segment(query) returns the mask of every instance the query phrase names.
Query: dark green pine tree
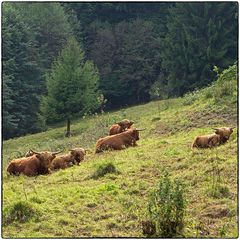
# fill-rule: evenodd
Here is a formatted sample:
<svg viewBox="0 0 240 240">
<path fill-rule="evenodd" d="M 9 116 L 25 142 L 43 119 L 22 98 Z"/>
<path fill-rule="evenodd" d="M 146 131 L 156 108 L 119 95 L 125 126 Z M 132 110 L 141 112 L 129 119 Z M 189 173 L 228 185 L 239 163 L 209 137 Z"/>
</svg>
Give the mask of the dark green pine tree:
<svg viewBox="0 0 240 240">
<path fill-rule="evenodd" d="M 113 104 L 109 107 L 123 106 L 127 104 L 134 104 L 147 101 L 149 98 L 149 90 L 152 84 L 157 77 L 160 63 L 160 51 L 159 36 L 155 33 L 153 23 L 146 21 L 142 21 L 141 19 L 137 19 L 130 22 L 121 22 L 115 26 L 105 23 L 98 23 L 92 24 L 92 28 L 96 28 L 95 36 L 95 40 L 91 47 L 90 56 L 91 58 L 97 65 L 101 74 L 100 87 L 103 92 L 104 96 L 108 99 L 108 103 Z"/>
<path fill-rule="evenodd" d="M 168 31 L 164 40 L 164 46 L 162 54 L 163 66 L 167 73 L 168 77 L 168 89 L 170 94 L 179 96 L 188 91 L 205 86 L 214 80 L 214 75 L 213 68 L 215 64 L 222 70 L 234 62 L 237 58 L 237 4 L 233 2 L 220 3 L 218 2 L 203 2 L 201 3 L 178 3 L 170 11 L 167 27 Z"/>
<path fill-rule="evenodd" d="M 117 50 L 117 57 L 118 65 L 115 65 L 114 71 L 118 76 L 120 84 L 122 85 L 125 92 L 124 96 L 128 98 L 128 104 L 135 104 L 145 102 L 149 100 L 149 90 L 151 86 L 157 77 L 158 73 L 158 68 L 160 64 L 160 40 L 159 36 L 155 32 L 153 23 L 148 21 L 144 21 L 140 19 L 137 19 L 133 21 L 128 23 L 124 22 L 119 23 L 115 28 L 115 32 L 118 49 Z"/>
<path fill-rule="evenodd" d="M 46 3 L 42 2 L 17 2 L 12 4 L 18 9 L 21 14 L 23 21 L 29 26 L 29 30 L 34 37 L 36 41 L 37 46 L 41 55 L 39 61 L 41 64 L 44 72 L 51 67 L 51 64 L 59 52 L 66 43 L 68 38 L 72 36 L 73 32 L 70 25 L 68 21 L 68 16 L 65 14 L 64 9 L 59 3 L 55 2 L 51 2 Z"/>
<path fill-rule="evenodd" d="M 98 89 L 99 75 L 97 70 L 91 61 L 84 61 L 84 53 L 77 41 L 73 38 L 70 38 L 63 50 L 61 52 L 59 56 L 53 64 L 51 70 L 46 79 L 48 95 L 42 98 L 41 110 L 48 123 L 65 120 L 67 121 L 67 129 L 66 136 L 70 136 L 70 120 L 76 116 L 81 116 L 85 113 L 96 110 L 99 106 L 97 99 L 99 95 Z"/>
<path fill-rule="evenodd" d="M 23 22 L 19 13 L 10 3 L 5 2 L 2 9 L 3 11 L 2 29 L 3 43 L 2 59 L 3 65 L 3 138 L 8 138 L 25 134 L 29 132 L 33 133 L 39 130 L 37 126 L 37 111 L 39 103 L 39 77 L 41 74 L 37 62 L 38 53 L 33 39 L 27 26 Z"/>
</svg>

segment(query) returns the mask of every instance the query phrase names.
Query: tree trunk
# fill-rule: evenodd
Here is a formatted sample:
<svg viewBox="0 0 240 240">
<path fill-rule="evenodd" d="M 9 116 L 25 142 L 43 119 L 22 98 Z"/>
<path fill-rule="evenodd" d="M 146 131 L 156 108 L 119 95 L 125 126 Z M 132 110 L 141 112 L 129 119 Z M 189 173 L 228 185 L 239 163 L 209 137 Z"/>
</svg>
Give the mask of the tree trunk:
<svg viewBox="0 0 240 240">
<path fill-rule="evenodd" d="M 72 136 L 71 135 L 70 126 L 70 119 L 67 119 L 67 128 L 65 136 L 68 137 Z"/>
</svg>

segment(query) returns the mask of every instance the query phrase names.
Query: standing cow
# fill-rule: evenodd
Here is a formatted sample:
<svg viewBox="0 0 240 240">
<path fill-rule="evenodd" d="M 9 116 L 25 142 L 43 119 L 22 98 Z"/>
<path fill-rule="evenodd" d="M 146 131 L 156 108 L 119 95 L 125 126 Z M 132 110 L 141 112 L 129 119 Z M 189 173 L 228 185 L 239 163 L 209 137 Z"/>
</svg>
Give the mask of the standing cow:
<svg viewBox="0 0 240 240">
<path fill-rule="evenodd" d="M 18 175 L 22 173 L 23 174 L 27 176 L 35 176 L 41 174 L 46 174 L 51 172 L 50 167 L 51 163 L 56 156 L 59 152 L 36 152 L 32 151 L 34 155 L 30 156 L 12 160 L 9 164 L 7 168 L 7 171 L 12 175 Z"/>
<path fill-rule="evenodd" d="M 130 146 L 137 146 L 136 141 L 140 140 L 139 139 L 139 131 L 145 130 L 143 129 L 136 129 L 131 128 L 121 133 L 115 135 L 107 136 L 98 140 L 96 144 L 96 149 L 95 153 L 99 153 L 105 150 L 111 149 L 114 150 L 121 150 L 126 148 Z"/>
<path fill-rule="evenodd" d="M 130 128 L 134 123 L 134 122 L 127 119 L 125 119 L 111 126 L 109 130 L 109 135 L 113 135 L 126 131 L 127 129 L 131 129 Z"/>
</svg>

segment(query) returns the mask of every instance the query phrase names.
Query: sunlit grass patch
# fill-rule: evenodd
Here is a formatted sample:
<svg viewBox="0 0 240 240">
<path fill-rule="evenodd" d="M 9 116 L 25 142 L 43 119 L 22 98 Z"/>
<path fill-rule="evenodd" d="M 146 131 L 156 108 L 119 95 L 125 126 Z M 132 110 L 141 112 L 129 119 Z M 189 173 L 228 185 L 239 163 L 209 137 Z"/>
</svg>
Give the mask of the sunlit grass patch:
<svg viewBox="0 0 240 240">
<path fill-rule="evenodd" d="M 209 97 L 207 101 L 196 99 L 190 104 L 183 104 L 183 98 L 152 102 L 118 111 L 74 120 L 72 125 L 73 137 L 69 138 L 64 137 L 65 124 L 54 126 L 46 132 L 9 140 L 3 143 L 3 207 L 5 216 L 14 216 L 11 210 L 17 202 L 23 202 L 33 210 L 25 222 L 14 220 L 3 226 L 3 237 L 27 237 L 68 237 L 72 238 L 87 237 L 144 237 L 140 223 L 146 218 L 149 193 L 156 189 L 159 180 L 163 175 L 163 169 L 168 169 L 172 179 L 181 179 L 185 183 L 187 188 L 186 197 L 188 201 L 182 236 L 187 237 L 237 237 L 237 231 L 237 130 L 236 128 L 227 143 L 214 149 L 190 149 L 195 136 L 213 133 L 213 127 L 236 125 L 236 111 L 233 105 L 218 107 Z M 48 175 L 43 175 L 31 178 L 24 176 L 10 176 L 6 174 L 7 161 L 24 154 L 31 148 L 36 151 L 63 149 L 66 154 L 71 147 L 85 147 L 91 150 L 80 165 L 54 172 Z M 137 147 L 130 147 L 121 151 L 107 151 L 102 154 L 94 154 L 96 140 L 100 137 L 107 135 L 109 126 L 117 119 L 129 118 L 135 122 L 134 126 L 147 129 L 141 132 Z M 213 169 L 216 173 L 216 181 L 221 185 L 216 192 L 212 191 L 213 175 Z M 214 208 L 219 215 L 214 215 Z"/>
</svg>

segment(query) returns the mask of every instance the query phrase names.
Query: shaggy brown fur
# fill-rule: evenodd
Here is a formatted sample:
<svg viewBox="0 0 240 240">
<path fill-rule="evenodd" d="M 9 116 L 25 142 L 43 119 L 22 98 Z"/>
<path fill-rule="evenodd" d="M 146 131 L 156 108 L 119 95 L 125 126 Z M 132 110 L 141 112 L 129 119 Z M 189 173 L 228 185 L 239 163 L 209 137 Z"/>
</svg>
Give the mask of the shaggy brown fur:
<svg viewBox="0 0 240 240">
<path fill-rule="evenodd" d="M 25 157 L 29 157 L 34 155 L 35 153 L 30 149 L 25 155 Z M 38 153 L 42 153 L 44 152 L 40 152 Z"/>
<path fill-rule="evenodd" d="M 15 175 L 23 174 L 27 176 L 35 176 L 41 174 L 46 174 L 51 172 L 49 169 L 50 165 L 52 161 L 56 156 L 56 155 L 50 152 L 41 152 L 43 153 L 38 153 L 33 155 L 29 157 L 25 157 L 17 159 L 12 160 L 9 164 L 7 168 L 7 170 L 10 174 Z"/>
<path fill-rule="evenodd" d="M 75 164 L 78 165 L 79 165 L 80 162 L 84 160 L 84 155 L 86 155 L 86 151 L 82 148 L 75 148 L 70 151 L 69 154 L 64 155 L 56 157 L 52 162 L 50 168 L 51 170 L 64 169 L 71 166 Z"/>
<path fill-rule="evenodd" d="M 127 119 L 125 119 L 111 126 L 109 131 L 109 135 L 114 135 L 125 131 L 131 127 L 134 122 L 131 121 Z"/>
<path fill-rule="evenodd" d="M 121 150 L 127 148 L 125 147 L 133 146 L 137 146 L 136 141 L 139 140 L 139 131 L 136 129 L 130 129 L 118 134 L 110 136 L 107 136 L 98 140 L 96 146 L 96 153 L 103 152 L 101 151 L 111 149 L 116 150 Z"/>
<path fill-rule="evenodd" d="M 221 127 L 223 128 L 218 128 L 214 129 L 216 134 L 220 135 L 220 144 L 224 144 L 225 143 L 229 140 L 230 136 L 233 132 L 233 128 L 229 127 Z"/>
<path fill-rule="evenodd" d="M 223 144 L 228 140 L 233 131 L 233 128 L 225 127 L 221 127 L 223 128 L 218 128 L 214 129 L 215 131 L 215 133 L 213 134 L 200 136 L 196 137 L 192 145 L 192 147 L 202 148 L 206 148 L 218 146 L 218 145 Z"/>
<path fill-rule="evenodd" d="M 205 148 L 218 146 L 220 143 L 220 135 L 214 133 L 214 134 L 199 136 L 196 137 L 192 145 L 192 147 L 201 148 Z"/>
</svg>

